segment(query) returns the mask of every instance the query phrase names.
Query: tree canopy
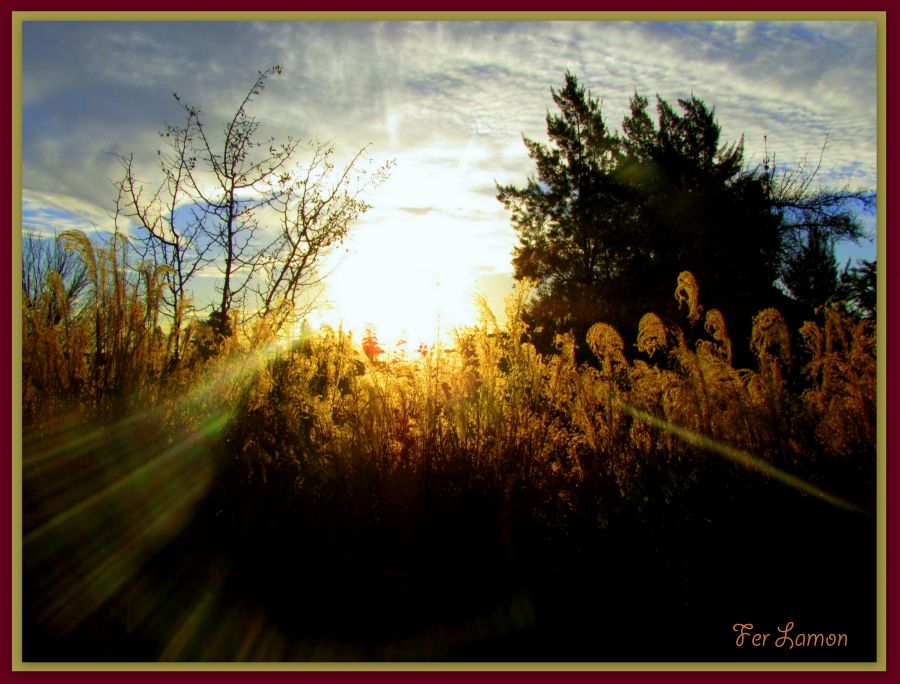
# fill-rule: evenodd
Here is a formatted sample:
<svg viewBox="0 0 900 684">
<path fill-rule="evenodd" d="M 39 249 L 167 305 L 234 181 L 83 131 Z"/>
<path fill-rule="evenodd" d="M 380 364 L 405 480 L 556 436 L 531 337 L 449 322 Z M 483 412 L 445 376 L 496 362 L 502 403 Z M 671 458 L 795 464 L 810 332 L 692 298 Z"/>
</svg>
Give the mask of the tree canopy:
<svg viewBox="0 0 900 684">
<path fill-rule="evenodd" d="M 655 118 L 649 113 L 649 99 L 635 92 L 619 133 L 606 127 L 600 103 L 567 71 L 562 89 L 550 88 L 558 112 L 547 112 L 548 145 L 525 137 L 524 143 L 537 169 L 524 186 L 498 185 L 498 199 L 509 211 L 519 238 L 513 261 L 516 278 L 534 280 L 537 290 L 527 314 L 537 341 L 547 347 L 556 331 L 573 330 L 581 336 L 596 321 L 613 325 L 631 340 L 643 313 L 676 316 L 673 284 L 682 270 L 694 273 L 707 306 L 720 309 L 729 321 L 748 326 L 754 313 L 767 306 L 791 304 L 777 284 L 784 277 L 806 293 L 817 282 L 807 269 L 822 269 L 821 251 L 832 249 L 834 237 L 859 237 L 860 228 L 844 205 L 858 195 L 833 193 L 827 198 L 812 191 L 809 183 L 786 174 L 776 177 L 774 166 L 751 170 L 745 166 L 743 139 L 723 144 L 714 111 L 696 96 L 677 100 L 677 108 L 657 96 Z"/>
</svg>

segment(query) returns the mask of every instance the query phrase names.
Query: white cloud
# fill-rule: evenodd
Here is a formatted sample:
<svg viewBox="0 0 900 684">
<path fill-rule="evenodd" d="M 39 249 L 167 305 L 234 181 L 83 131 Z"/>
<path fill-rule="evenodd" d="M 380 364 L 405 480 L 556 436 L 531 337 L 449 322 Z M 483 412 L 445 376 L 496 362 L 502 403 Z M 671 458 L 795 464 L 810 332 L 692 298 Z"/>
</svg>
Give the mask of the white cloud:
<svg viewBox="0 0 900 684">
<path fill-rule="evenodd" d="M 549 88 L 561 85 L 565 69 L 572 69 L 602 102 L 608 126 L 618 128 L 634 90 L 652 98 L 657 93 L 671 102 L 694 93 L 715 107 L 726 142 L 745 136 L 748 162 L 761 162 L 764 135 L 782 165 L 817 155 L 827 134 L 830 140 L 821 176 L 823 182 L 875 186 L 875 34 L 872 22 L 444 22 L 73 23 L 34 23 L 24 31 L 23 159 L 25 196 L 31 217 L 40 216 L 40 204 L 96 222 L 111 208 L 116 164 L 105 152 L 133 153 L 141 175 L 153 178 L 158 131 L 166 121 L 179 122 L 181 114 L 170 94 L 174 91 L 202 109 L 211 131 L 235 109 L 258 71 L 278 62 L 285 69 L 251 105 L 267 137 L 333 140 L 340 156 L 370 144 L 376 160 L 397 159 L 391 179 L 370 197 L 376 208 L 359 223 L 368 230 L 382 224 L 443 225 L 452 237 L 463 223 L 469 252 L 479 254 L 475 264 L 494 273 L 508 272 L 514 236 L 494 192 L 494 182 L 521 183 L 534 169 L 521 143 L 521 135 L 545 140 L 545 114 L 552 105 Z"/>
<path fill-rule="evenodd" d="M 74 230 L 111 232 L 113 228 L 113 220 L 107 213 L 94 204 L 73 196 L 49 192 L 37 192 L 25 191 L 23 195 L 23 225 L 45 232 L 60 232 L 64 230 Z"/>
</svg>

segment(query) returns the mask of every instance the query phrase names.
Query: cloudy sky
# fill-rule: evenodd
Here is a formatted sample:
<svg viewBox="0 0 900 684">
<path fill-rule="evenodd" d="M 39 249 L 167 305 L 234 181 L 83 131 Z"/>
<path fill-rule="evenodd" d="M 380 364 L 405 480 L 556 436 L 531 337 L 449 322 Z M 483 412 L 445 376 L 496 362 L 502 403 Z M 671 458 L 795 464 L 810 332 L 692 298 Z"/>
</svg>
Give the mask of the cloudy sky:
<svg viewBox="0 0 900 684">
<path fill-rule="evenodd" d="M 340 156 L 368 144 L 376 161 L 396 160 L 389 180 L 370 197 L 374 208 L 358 222 L 347 245 L 329 262 L 333 308 L 358 318 L 372 314 L 382 300 L 402 297 L 406 307 L 428 306 L 440 291 L 443 315 L 469 307 L 473 285 L 497 299 L 510 282 L 510 252 L 516 240 L 496 196 L 495 183 L 523 182 L 533 169 L 522 143 L 522 135 L 543 140 L 551 86 L 560 86 L 568 68 L 601 100 L 607 125 L 619 129 L 630 94 L 660 95 L 669 101 L 695 94 L 714 107 L 726 142 L 744 136 L 749 163 L 762 161 L 764 135 L 779 164 L 789 166 L 806 156 L 816 159 L 827 135 L 829 141 L 820 176 L 821 182 L 876 187 L 876 32 L 874 22 L 413 22 L 344 22 L 62 23 L 26 22 L 23 31 L 23 214 L 25 225 L 51 229 L 107 227 L 119 169 L 112 153 L 133 154 L 142 176 L 152 178 L 160 128 L 183 120 L 172 91 L 201 108 L 211 125 L 230 116 L 260 70 L 277 63 L 284 68 L 252 106 L 266 134 L 333 141 Z M 874 257 L 874 242 L 841 253 Z"/>
</svg>

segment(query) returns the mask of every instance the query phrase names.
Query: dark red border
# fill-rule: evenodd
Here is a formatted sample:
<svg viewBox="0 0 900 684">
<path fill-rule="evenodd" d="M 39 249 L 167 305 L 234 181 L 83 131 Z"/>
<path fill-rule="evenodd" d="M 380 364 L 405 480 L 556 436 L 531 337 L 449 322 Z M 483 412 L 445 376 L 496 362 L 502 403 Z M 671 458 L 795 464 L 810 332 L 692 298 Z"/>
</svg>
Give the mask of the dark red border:
<svg viewBox="0 0 900 684">
<path fill-rule="evenodd" d="M 110 0 L 98 0 L 77 4 L 55 0 L 33 1 L 20 0 L 5 3 L 7 46 L 11 41 L 12 11 L 88 10 L 201 11 L 295 11 L 299 10 L 344 11 L 539 11 L 724 11 L 887 11 L 887 37 L 896 35 L 898 21 L 891 0 L 878 0 L 861 4 L 831 0 L 756 0 L 734 4 L 705 0 L 618 0 L 613 2 L 577 0 L 496 0 L 489 2 L 465 0 L 365 2 L 361 0 L 301 1 L 271 0 L 251 6 L 237 0 L 196 1 L 163 0 L 124 4 Z M 0 620 L 0 635 L 4 663 L 0 665 L 0 678 L 39 683 L 66 679 L 83 682 L 106 681 L 122 678 L 141 681 L 161 680 L 168 682 L 187 680 L 219 681 L 262 677 L 329 682 L 366 680 L 381 683 L 394 682 L 463 680 L 471 681 L 554 681 L 560 673 L 461 673 L 439 672 L 415 673 L 248 673 L 227 672 L 173 673 L 151 672 L 129 673 L 34 673 L 11 673 L 11 618 Z M 765 679 L 769 682 L 832 681 L 861 677 L 884 681 L 889 673 L 898 669 L 891 655 L 896 654 L 898 597 L 888 586 L 887 643 L 888 673 L 775 673 L 753 672 L 721 673 L 659 673 L 564 673 L 566 681 L 602 680 L 635 682 L 666 679 L 680 682 L 745 681 Z M 900 524 L 892 497 L 898 491 L 898 468 L 893 466 L 893 405 L 888 401 L 887 529 L 889 541 Z M 2 533 L 3 560 L 0 567 L 0 599 L 0 614 L 11 617 L 11 526 L 7 517 L 12 511 L 7 506 Z M 894 160 L 900 157 L 900 146 L 888 130 L 886 137 L 887 179 L 886 197 L 897 197 L 898 185 Z M 897 319 L 891 317 L 897 278 L 887 271 L 887 310 L 883 317 L 888 340 L 897 340 Z M 897 93 L 894 65 L 896 53 L 887 42 L 887 119 L 890 123 Z M 11 165 L 4 164 L 0 173 L 8 202 L 1 202 L 6 213 L 1 225 L 6 225 L 13 199 Z M 0 340 L 3 359 L 11 359 L 11 317 L 1 322 L 4 332 Z M 11 86 L 11 50 L 0 48 L 4 84 Z M 897 546 L 887 545 L 887 576 L 897 572 Z M 12 492 L 11 467 L 0 467 L 0 491 Z M 887 364 L 887 387 L 893 387 L 900 379 L 896 365 Z M 5 132 L 2 136 L 4 159 L 12 159 L 12 137 Z M 11 261 L 1 258 L 3 279 L 11 288 Z M 5 105 L 2 112 L 3 131 L 11 131 L 11 108 Z M 2 401 L 8 417 L 12 414 L 11 393 L 3 393 Z M 11 450 L 12 417 L 4 429 L 7 444 Z M 4 362 L 3 373 L 11 387 L 11 363 Z M 890 259 L 898 252 L 896 240 L 887 243 Z M 888 233 L 894 221 L 888 216 Z M 10 246 L 11 231 L 4 242 Z"/>
</svg>

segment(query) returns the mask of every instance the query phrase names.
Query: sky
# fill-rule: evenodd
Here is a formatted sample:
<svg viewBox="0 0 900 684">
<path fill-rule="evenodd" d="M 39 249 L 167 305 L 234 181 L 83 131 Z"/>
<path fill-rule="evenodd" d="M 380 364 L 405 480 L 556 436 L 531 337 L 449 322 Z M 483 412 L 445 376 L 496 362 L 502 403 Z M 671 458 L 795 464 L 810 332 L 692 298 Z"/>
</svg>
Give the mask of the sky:
<svg viewBox="0 0 900 684">
<path fill-rule="evenodd" d="M 367 146 L 374 163 L 393 162 L 389 179 L 366 196 L 373 208 L 354 224 L 349 239 L 323 263 L 328 285 L 321 321 L 345 320 L 355 329 L 373 321 L 387 337 L 424 338 L 430 328 L 470 322 L 475 313 L 473 294 L 482 291 L 496 310 L 512 283 L 511 252 L 517 239 L 497 198 L 495 183 L 523 183 L 534 170 L 521 136 L 545 141 L 551 87 L 561 87 L 567 68 L 601 101 L 607 126 L 618 130 L 633 92 L 674 101 L 694 94 L 715 108 L 725 143 L 744 137 L 747 163 L 761 163 L 766 146 L 781 167 L 791 167 L 807 156 L 814 162 L 828 139 L 819 179 L 824 184 L 876 188 L 876 31 L 874 22 L 676 22 L 672 21 L 446 22 L 26 22 L 23 26 L 22 93 L 23 224 L 36 230 L 108 230 L 120 168 L 114 154 L 132 154 L 140 177 L 153 179 L 160 132 L 165 123 L 183 123 L 173 92 L 200 108 L 211 127 L 231 116 L 259 71 L 278 63 L 284 70 L 253 103 L 252 112 L 263 124 L 261 134 L 332 142 L 340 159 Z M 874 217 L 864 218 L 874 239 L 839 247 L 839 259 L 875 256 Z M 206 292 L 215 278 L 207 277 L 197 290 Z"/>
</svg>

